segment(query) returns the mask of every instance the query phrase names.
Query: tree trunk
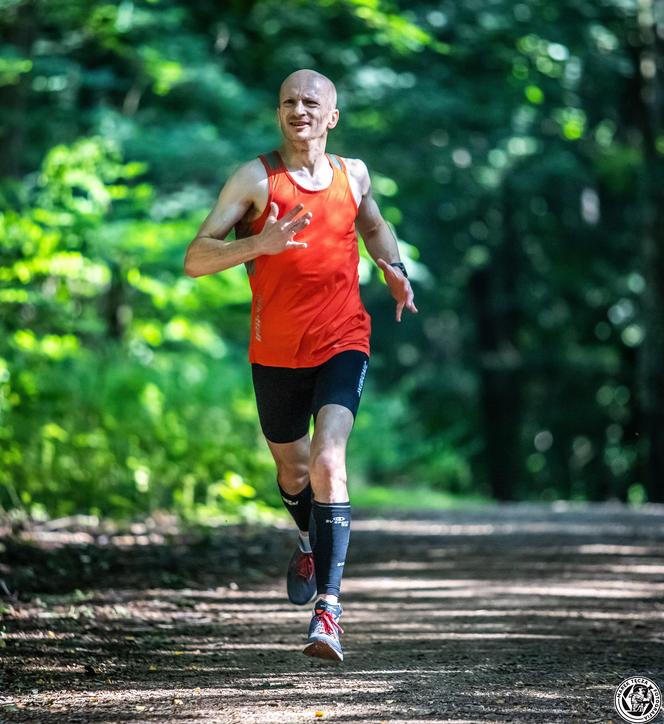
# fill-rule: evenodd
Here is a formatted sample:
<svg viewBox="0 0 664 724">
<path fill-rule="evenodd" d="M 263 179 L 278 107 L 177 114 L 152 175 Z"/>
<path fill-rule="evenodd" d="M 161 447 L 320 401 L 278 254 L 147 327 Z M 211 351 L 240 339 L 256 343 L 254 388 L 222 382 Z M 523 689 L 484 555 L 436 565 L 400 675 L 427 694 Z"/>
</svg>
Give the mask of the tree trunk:
<svg viewBox="0 0 664 724">
<path fill-rule="evenodd" d="M 3 120 L 4 132 L 0 133 L 0 145 L 3 150 L 0 154 L 0 177 L 21 177 L 24 171 L 22 164 L 26 132 L 26 117 L 28 113 L 28 101 L 32 79 L 32 73 L 21 73 L 15 85 L 8 85 L 0 88 L 0 106 L 3 110 Z M 15 10 L 17 17 L 12 23 L 12 43 L 19 51 L 22 58 L 29 58 L 32 54 L 32 46 L 35 35 L 35 30 L 32 3 L 24 3 Z"/>
<path fill-rule="evenodd" d="M 661 129 L 660 92 L 661 65 L 663 61 L 662 40 L 655 25 L 653 3 L 649 0 L 645 0 L 639 10 L 639 22 L 642 45 L 634 51 L 635 77 L 638 87 L 638 120 L 644 156 L 644 173 L 641 186 L 641 254 L 643 275 L 646 283 L 643 299 L 642 315 L 645 335 L 640 351 L 639 387 L 646 455 L 646 488 L 649 502 L 664 502 L 664 174 L 657 159 L 656 138 Z"/>
<path fill-rule="evenodd" d="M 474 273 L 470 280 L 470 289 L 476 321 L 477 341 L 480 360 L 480 403 L 482 408 L 485 444 L 485 461 L 489 483 L 494 497 L 499 500 L 513 500 L 523 472 L 520 434 L 522 399 L 522 381 L 521 360 L 517 345 L 517 336 L 520 319 L 518 296 L 519 243 L 512 221 L 512 189 L 506 181 L 503 199 L 504 233 L 501 246 L 495 248 L 492 261 Z"/>
<path fill-rule="evenodd" d="M 120 341 L 124 338 L 125 330 L 125 322 L 123 318 L 122 313 L 124 298 L 124 287 L 122 271 L 119 265 L 115 262 L 110 262 L 111 274 L 111 282 L 107 293 L 104 298 L 104 304 L 108 338 L 113 340 Z"/>
</svg>

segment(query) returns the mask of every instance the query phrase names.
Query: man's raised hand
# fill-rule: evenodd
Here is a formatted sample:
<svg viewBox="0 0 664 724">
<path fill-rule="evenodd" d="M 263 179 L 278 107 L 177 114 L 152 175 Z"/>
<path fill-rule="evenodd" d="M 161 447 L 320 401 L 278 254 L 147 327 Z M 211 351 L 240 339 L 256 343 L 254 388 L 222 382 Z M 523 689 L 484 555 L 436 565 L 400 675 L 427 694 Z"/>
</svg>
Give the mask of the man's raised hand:
<svg viewBox="0 0 664 724">
<path fill-rule="evenodd" d="M 282 218 L 278 219 L 279 208 L 276 203 L 270 202 L 270 210 L 263 229 L 260 233 L 260 254 L 274 255 L 291 248 L 307 248 L 307 243 L 293 241 L 293 236 L 309 224 L 312 217 L 310 211 L 298 217 L 303 208 L 303 204 L 298 204 L 285 214 Z"/>
<path fill-rule="evenodd" d="M 414 303 L 414 294 L 409 281 L 402 273 L 390 265 L 381 258 L 376 260 L 377 265 L 383 270 L 384 274 L 385 280 L 393 296 L 397 303 L 396 310 L 396 321 L 400 323 L 402 311 L 404 307 L 413 313 L 417 313 L 418 311 Z"/>
</svg>

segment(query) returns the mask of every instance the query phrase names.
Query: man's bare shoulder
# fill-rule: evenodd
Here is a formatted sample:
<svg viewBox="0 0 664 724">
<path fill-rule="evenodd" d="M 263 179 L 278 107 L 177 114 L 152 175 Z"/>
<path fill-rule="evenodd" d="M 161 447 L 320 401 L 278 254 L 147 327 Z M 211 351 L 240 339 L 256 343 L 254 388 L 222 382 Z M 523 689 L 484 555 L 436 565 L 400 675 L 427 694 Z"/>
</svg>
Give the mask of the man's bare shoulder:
<svg viewBox="0 0 664 724">
<path fill-rule="evenodd" d="M 363 194 L 367 191 L 370 185 L 370 178 L 368 168 L 363 160 L 356 158 L 344 158 L 343 159 L 347 169 L 352 178 L 357 183 Z"/>
<path fill-rule="evenodd" d="M 259 158 L 254 158 L 240 165 L 231 175 L 229 182 L 248 191 L 254 189 L 260 188 L 267 183 L 267 174 L 265 168 Z"/>
<path fill-rule="evenodd" d="M 368 169 L 364 161 L 358 158 L 350 158 L 342 157 L 345 164 L 348 169 L 354 176 L 359 175 L 368 175 Z"/>
<path fill-rule="evenodd" d="M 267 172 L 259 159 L 253 159 L 240 165 L 231 175 L 220 192 L 219 203 L 223 205 L 238 204 L 246 209 L 249 219 L 259 215 L 266 206 L 268 195 L 268 183 Z"/>
</svg>

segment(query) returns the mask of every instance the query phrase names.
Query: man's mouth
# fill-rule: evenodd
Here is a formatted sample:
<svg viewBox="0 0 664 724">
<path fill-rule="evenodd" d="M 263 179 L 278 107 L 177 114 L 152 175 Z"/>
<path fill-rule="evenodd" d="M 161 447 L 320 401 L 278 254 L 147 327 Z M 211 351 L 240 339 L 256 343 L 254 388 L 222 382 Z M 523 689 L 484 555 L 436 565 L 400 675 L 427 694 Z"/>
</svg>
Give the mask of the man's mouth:
<svg viewBox="0 0 664 724">
<path fill-rule="evenodd" d="M 292 121 L 294 122 L 290 122 L 290 125 L 295 127 L 298 128 L 304 127 L 309 125 L 308 123 L 301 121 Z"/>
</svg>

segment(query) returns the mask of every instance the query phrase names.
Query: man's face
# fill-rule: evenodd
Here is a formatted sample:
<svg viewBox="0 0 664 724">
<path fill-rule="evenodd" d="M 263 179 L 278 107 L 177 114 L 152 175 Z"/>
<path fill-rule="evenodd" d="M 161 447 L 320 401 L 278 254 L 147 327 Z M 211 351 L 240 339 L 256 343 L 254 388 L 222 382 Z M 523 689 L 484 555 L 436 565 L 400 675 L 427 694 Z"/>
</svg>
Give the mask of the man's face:
<svg viewBox="0 0 664 724">
<path fill-rule="evenodd" d="M 333 89 L 329 88 L 325 82 L 315 77 L 303 75 L 296 75 L 295 77 L 287 79 L 281 87 L 279 106 L 277 110 L 279 125 L 284 136 L 290 141 L 302 141 L 311 140 L 322 137 L 332 128 L 336 125 L 338 118 L 338 110 L 334 107 L 335 101 Z"/>
</svg>

